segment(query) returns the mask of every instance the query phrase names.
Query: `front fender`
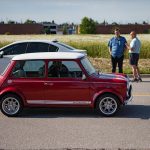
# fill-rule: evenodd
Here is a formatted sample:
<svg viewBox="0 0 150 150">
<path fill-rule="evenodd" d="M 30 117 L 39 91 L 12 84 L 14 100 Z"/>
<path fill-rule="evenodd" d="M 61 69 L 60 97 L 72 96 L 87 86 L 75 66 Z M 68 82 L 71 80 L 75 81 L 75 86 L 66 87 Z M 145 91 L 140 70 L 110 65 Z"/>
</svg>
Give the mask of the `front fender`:
<svg viewBox="0 0 150 150">
<path fill-rule="evenodd" d="M 25 105 L 26 105 L 25 98 L 25 97 L 21 91 L 14 87 L 7 87 L 9 88 L 2 89 L 0 92 L 0 100 L 5 94 L 12 93 L 13 93 L 19 96 L 22 100 L 24 104 Z"/>
<path fill-rule="evenodd" d="M 110 89 L 105 89 L 103 90 L 102 90 L 94 94 L 92 100 L 94 105 L 96 100 L 100 95 L 102 95 L 106 93 L 110 93 L 117 96 L 122 104 L 123 102 L 123 97 L 115 91 Z"/>
</svg>

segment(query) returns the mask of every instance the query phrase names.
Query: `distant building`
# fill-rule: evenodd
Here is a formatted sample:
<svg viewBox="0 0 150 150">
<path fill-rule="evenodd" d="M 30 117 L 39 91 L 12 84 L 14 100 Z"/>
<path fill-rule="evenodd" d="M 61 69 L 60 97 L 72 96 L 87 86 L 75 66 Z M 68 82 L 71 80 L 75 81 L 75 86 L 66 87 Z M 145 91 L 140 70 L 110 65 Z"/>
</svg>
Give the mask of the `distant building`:
<svg viewBox="0 0 150 150">
<path fill-rule="evenodd" d="M 68 28 L 68 33 L 69 35 L 74 34 L 76 34 L 76 29 L 75 25 L 70 25 Z"/>
<path fill-rule="evenodd" d="M 0 34 L 19 34 L 17 35 L 22 34 L 45 34 L 43 33 L 48 34 L 65 34 L 63 33 L 71 35 L 72 34 L 77 34 L 77 26 L 73 24 L 64 24 L 58 25 L 53 21 L 51 22 L 44 22 L 36 23 L 22 24 L 12 23 L 8 24 L 4 24 L 4 22 L 0 22 Z"/>
<path fill-rule="evenodd" d="M 66 33 L 65 34 L 69 35 L 73 34 L 77 34 L 76 28 L 77 30 L 76 25 L 72 25 L 71 23 L 71 25 L 67 24 L 61 24 L 63 25 L 58 25 L 57 30 L 57 34 L 64 34 L 64 30 L 67 30 L 65 31 Z"/>
<path fill-rule="evenodd" d="M 42 34 L 43 32 L 43 25 L 39 24 L 0 24 L 0 34 L 19 34 L 17 35 L 22 34 Z"/>
<path fill-rule="evenodd" d="M 45 34 L 43 33 L 52 34 L 63 34 L 64 32 L 64 27 L 66 27 L 66 34 L 79 34 L 80 32 L 80 26 L 78 26 L 71 24 L 66 24 L 58 25 L 53 22 L 44 22 L 36 24 L 4 24 L 4 22 L 1 22 L 0 25 L 0 34 L 37 34 Z M 150 25 L 148 24 L 130 24 L 126 25 L 97 25 L 96 28 L 96 34 L 112 34 L 115 28 L 119 28 L 120 29 L 122 34 L 129 34 L 132 30 L 136 31 L 136 32 L 141 34 L 146 33 L 150 33 Z"/>
<path fill-rule="evenodd" d="M 114 29 L 117 28 L 119 28 L 122 34 L 128 34 L 132 31 L 134 30 L 135 31 L 139 34 L 148 33 L 150 33 L 150 25 L 148 24 L 128 24 L 126 25 L 97 25 L 96 28 L 96 34 L 110 34 L 114 33 Z M 80 26 L 78 26 L 77 29 L 77 33 L 80 34 Z"/>
<path fill-rule="evenodd" d="M 150 25 L 142 25 L 138 24 L 134 25 L 135 24 L 131 24 L 129 25 L 97 25 L 96 28 L 96 34 L 110 34 L 114 33 L 114 29 L 117 28 L 119 28 L 122 34 L 128 34 L 132 31 L 134 30 L 135 31 L 140 34 L 147 33 L 149 33 L 150 31 Z"/>
<path fill-rule="evenodd" d="M 43 25 L 44 29 L 48 29 L 49 30 L 49 34 L 57 34 L 58 30 L 58 25 L 53 22 L 52 23 L 50 22 L 42 22 L 41 24 Z"/>
</svg>

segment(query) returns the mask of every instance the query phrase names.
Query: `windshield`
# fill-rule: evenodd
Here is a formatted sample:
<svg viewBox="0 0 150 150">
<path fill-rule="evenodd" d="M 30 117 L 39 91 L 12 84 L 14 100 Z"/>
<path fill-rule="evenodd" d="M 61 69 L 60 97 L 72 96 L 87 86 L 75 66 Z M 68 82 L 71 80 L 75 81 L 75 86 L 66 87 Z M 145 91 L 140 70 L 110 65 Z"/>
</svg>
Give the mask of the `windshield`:
<svg viewBox="0 0 150 150">
<path fill-rule="evenodd" d="M 81 62 L 83 66 L 89 75 L 93 75 L 91 74 L 96 73 L 96 70 L 95 69 L 87 58 L 85 58 L 81 60 Z"/>
<path fill-rule="evenodd" d="M 3 73 L 0 73 L 1 76 L 3 76 L 9 67 L 9 66 L 11 63 L 10 61 L 7 66 L 4 70 L 4 71 L 1 72 Z"/>
<path fill-rule="evenodd" d="M 70 50 L 74 50 L 76 48 L 71 47 L 71 46 L 58 42 L 57 43 L 57 44 L 62 46 Z"/>
</svg>

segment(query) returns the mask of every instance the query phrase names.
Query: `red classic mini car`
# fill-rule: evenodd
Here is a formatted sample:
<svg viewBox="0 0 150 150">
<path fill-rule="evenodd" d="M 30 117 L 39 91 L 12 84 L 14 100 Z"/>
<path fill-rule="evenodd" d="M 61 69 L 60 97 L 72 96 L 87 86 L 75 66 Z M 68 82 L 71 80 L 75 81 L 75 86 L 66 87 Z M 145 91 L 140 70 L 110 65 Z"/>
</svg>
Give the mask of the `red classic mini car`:
<svg viewBox="0 0 150 150">
<path fill-rule="evenodd" d="M 101 114 L 107 116 L 111 116 L 115 114 L 118 110 L 121 105 L 123 105 L 132 100 L 132 86 L 127 76 L 122 74 L 108 74 L 98 73 L 91 64 L 86 56 L 86 55 L 79 53 L 53 52 L 51 53 L 38 53 L 22 54 L 14 57 L 4 72 L 0 76 L 0 105 L 2 113 L 8 116 L 17 116 L 21 111 L 25 107 L 90 107 L 97 110 Z"/>
</svg>

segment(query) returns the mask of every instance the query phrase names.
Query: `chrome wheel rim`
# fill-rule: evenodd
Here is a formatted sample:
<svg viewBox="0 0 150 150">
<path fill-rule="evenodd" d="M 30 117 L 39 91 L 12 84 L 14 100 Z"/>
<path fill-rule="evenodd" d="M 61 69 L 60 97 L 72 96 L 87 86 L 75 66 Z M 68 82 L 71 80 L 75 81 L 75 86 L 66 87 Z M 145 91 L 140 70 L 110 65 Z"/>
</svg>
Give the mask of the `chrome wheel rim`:
<svg viewBox="0 0 150 150">
<path fill-rule="evenodd" d="M 113 115 L 111 114 L 115 113 L 115 111 L 116 111 L 118 106 L 116 100 L 110 97 L 106 97 L 102 99 L 99 104 L 99 108 L 103 114 L 108 115 Z"/>
<path fill-rule="evenodd" d="M 4 100 L 2 104 L 2 108 L 5 113 L 9 115 L 13 115 L 17 113 L 19 111 L 20 105 L 19 101 L 15 98 L 13 97 L 9 97 L 5 99 Z"/>
</svg>

